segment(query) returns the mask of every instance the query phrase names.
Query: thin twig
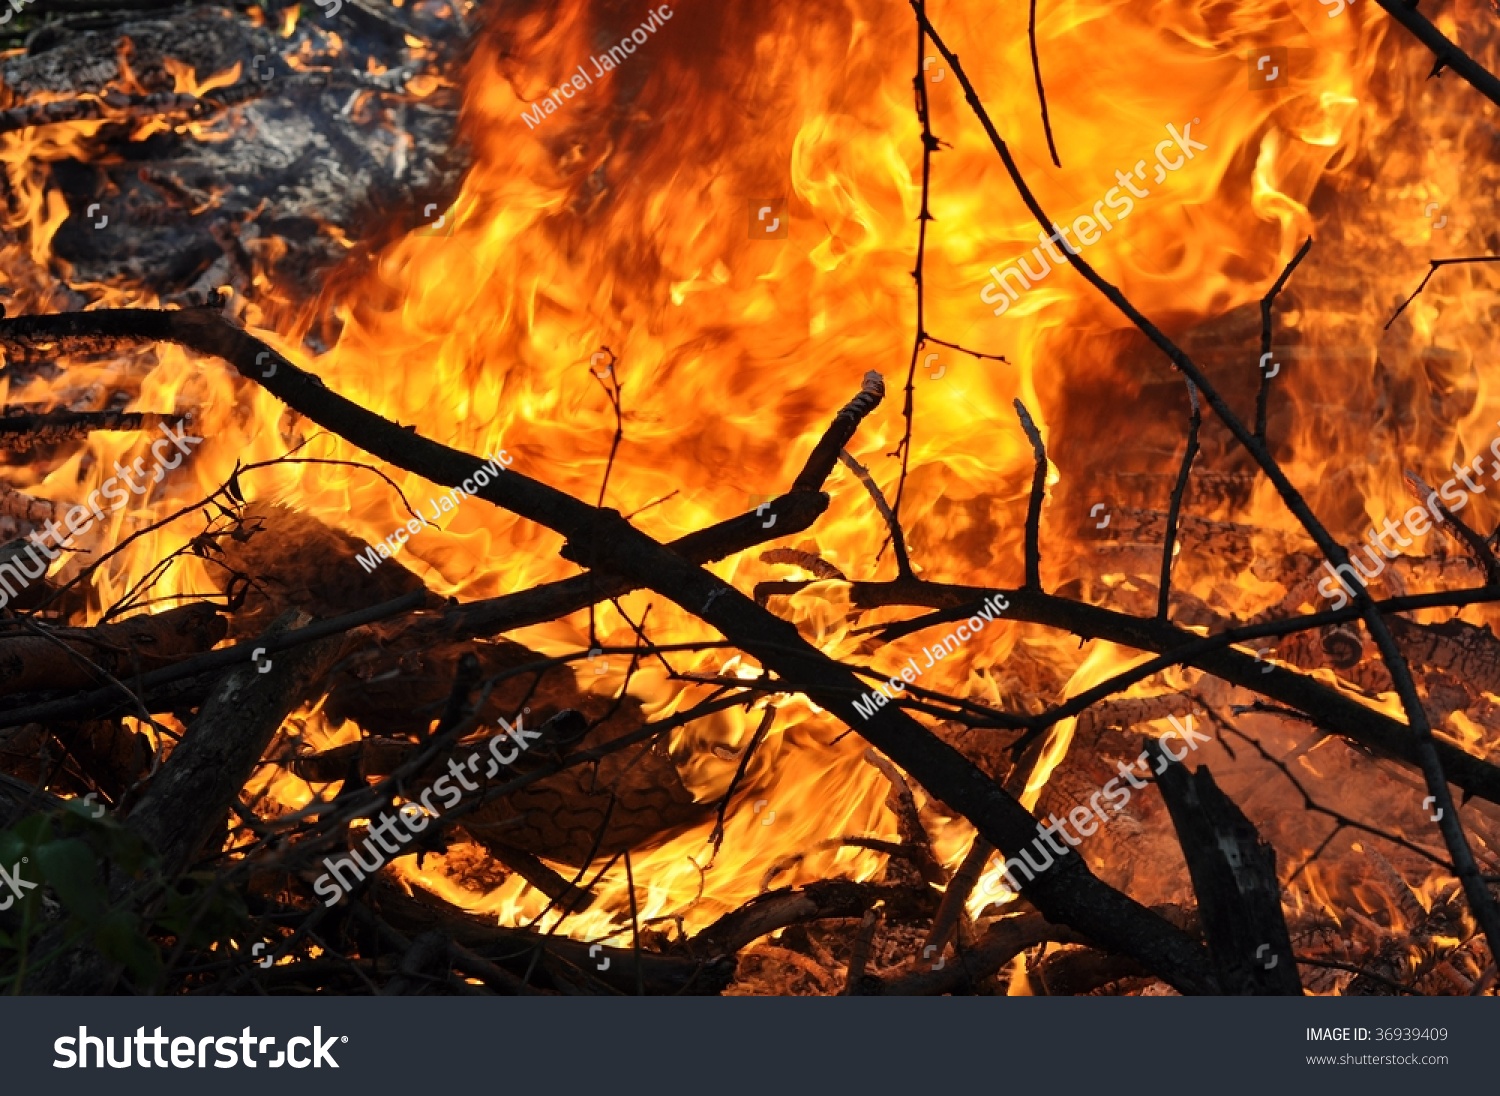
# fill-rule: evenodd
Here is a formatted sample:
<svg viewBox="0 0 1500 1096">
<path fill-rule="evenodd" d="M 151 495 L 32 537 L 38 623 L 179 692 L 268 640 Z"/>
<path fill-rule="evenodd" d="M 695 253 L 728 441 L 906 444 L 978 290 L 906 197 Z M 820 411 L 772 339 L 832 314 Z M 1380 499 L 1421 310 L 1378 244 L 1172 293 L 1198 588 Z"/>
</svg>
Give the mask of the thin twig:
<svg viewBox="0 0 1500 1096">
<path fill-rule="evenodd" d="M 1255 435 L 1264 441 L 1266 434 L 1270 383 L 1275 371 L 1267 371 L 1265 366 L 1272 353 L 1272 308 L 1275 300 L 1287 283 L 1291 275 L 1309 252 L 1313 241 L 1310 235 L 1282 272 L 1260 303 L 1262 330 L 1260 367 L 1261 371 L 1261 381 L 1257 399 Z"/>
<path fill-rule="evenodd" d="M 934 343 L 954 350 L 976 359 L 997 361 L 1007 364 L 1011 364 L 1004 355 L 990 354 L 976 351 L 962 345 L 944 340 L 929 333 L 924 333 L 924 342 Z"/>
<path fill-rule="evenodd" d="M 1167 512 L 1158 595 L 1157 620 L 1166 621 L 1168 615 L 1171 575 L 1174 560 L 1180 511 L 1189 480 L 1193 463 L 1199 450 L 1199 435 L 1202 419 L 1197 390 L 1191 381 L 1186 381 L 1190 404 L 1189 429 L 1185 450 Z"/>
<path fill-rule="evenodd" d="M 901 457 L 901 469 L 894 501 L 891 507 L 893 535 L 899 527 L 899 516 L 908 475 L 915 421 L 915 378 L 918 360 L 926 339 L 925 324 L 924 271 L 927 225 L 933 218 L 930 209 L 932 157 L 940 145 L 931 128 L 930 104 L 925 71 L 926 39 L 925 29 L 919 21 L 916 31 L 915 109 L 921 129 L 922 155 L 922 176 L 916 252 L 912 274 L 915 287 L 913 343 L 903 401 L 903 434 L 896 451 Z M 898 565 L 903 575 L 911 573 L 898 554 Z M 920 9 L 925 9 L 925 0 L 911 0 Z"/>
<path fill-rule="evenodd" d="M 1054 139 L 1041 71 L 1036 31 L 1037 0 L 1030 0 L 1028 24 L 1028 38 L 1033 72 L 1047 144 L 1054 166 L 1061 168 L 1061 164 Z"/>
<path fill-rule="evenodd" d="M 898 572 L 903 575 L 913 575 L 904 536 L 894 509 L 887 502 L 881 490 L 866 467 L 845 449 L 839 452 L 839 460 L 849 468 L 865 487 L 887 526 L 898 564 Z"/>
<path fill-rule="evenodd" d="M 1429 269 L 1418 286 L 1399 306 L 1383 327 L 1388 331 L 1394 322 L 1426 287 L 1439 268 L 1451 265 L 1492 263 L 1500 261 L 1500 256 L 1480 256 L 1476 257 L 1460 257 L 1430 260 Z"/>
<path fill-rule="evenodd" d="M 776 709 L 768 705 L 763 714 L 761 721 L 742 754 L 738 765 L 727 790 L 720 801 L 715 825 L 709 840 L 713 847 L 707 867 L 712 866 L 722 844 L 726 814 L 732 798 L 743 779 L 753 756 L 757 751 L 775 719 Z"/>
<path fill-rule="evenodd" d="M 623 438 L 623 426 L 621 396 L 622 386 L 615 369 L 618 359 L 606 345 L 599 353 L 608 354 L 608 362 L 604 363 L 605 372 L 601 373 L 595 369 L 595 362 L 591 360 L 590 371 L 606 394 L 614 414 L 615 426 L 605 470 L 601 482 L 596 506 L 602 507 L 618 450 Z"/>
<path fill-rule="evenodd" d="M 1040 567 L 1039 530 L 1040 513 L 1045 492 L 1048 464 L 1044 442 L 1039 431 L 1022 401 L 1016 397 L 1013 404 L 1024 431 L 1031 444 L 1034 458 L 1034 468 L 1025 527 L 1024 559 L 1026 588 L 1041 592 Z"/>
</svg>

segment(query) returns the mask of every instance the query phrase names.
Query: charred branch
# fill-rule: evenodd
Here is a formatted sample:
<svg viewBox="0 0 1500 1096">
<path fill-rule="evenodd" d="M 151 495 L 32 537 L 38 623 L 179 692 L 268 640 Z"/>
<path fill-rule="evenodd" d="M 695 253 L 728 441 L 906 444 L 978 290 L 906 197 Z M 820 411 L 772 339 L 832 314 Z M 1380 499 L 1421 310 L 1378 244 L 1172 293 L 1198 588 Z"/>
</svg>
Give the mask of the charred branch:
<svg viewBox="0 0 1500 1096">
<path fill-rule="evenodd" d="M 1288 622 L 1264 622 L 1201 638 L 1167 623 L 1143 619 L 1058 597 L 1019 590 L 1001 590 L 1012 604 L 1006 616 L 1163 655 L 1033 720 L 1038 728 L 1082 711 L 1111 693 L 1173 665 L 1188 665 L 1278 701 L 1308 715 L 1324 727 L 1380 753 L 1414 766 L 1418 764 L 1417 750 L 1406 725 L 1369 708 L 1307 676 L 1243 654 L 1230 648 L 1250 640 L 1358 618 L 1354 607 Z M 997 590 L 918 582 L 914 583 L 860 583 L 853 588 L 855 603 L 867 607 L 902 604 L 927 606 L 938 611 L 882 629 L 880 636 L 888 640 L 968 617 Z M 1448 779 L 1467 793 L 1500 804 L 1500 768 L 1441 740 L 1435 745 Z M 1442 600 L 1451 602 L 1456 595 L 1445 595 L 1442 599 L 1421 597 L 1381 604 L 1388 612 Z M 1472 596 L 1475 601 L 1496 597 L 1498 591 Z"/>
<path fill-rule="evenodd" d="M 96 412 L 52 412 L 37 414 L 9 414 L 0 416 L 0 450 L 15 452 L 82 438 L 95 431 L 152 431 L 162 426 L 180 428 L 186 420 L 185 416 L 148 412 L 100 411 Z"/>
<path fill-rule="evenodd" d="M 1218 788 L 1206 766 L 1193 772 L 1165 755 L 1160 742 L 1149 745 L 1157 784 L 1166 802 L 1185 857 L 1199 904 L 1199 916 L 1221 985 L 1229 993 L 1256 995 L 1301 995 L 1290 937 L 1282 912 L 1274 854 L 1242 812 Z"/>
</svg>

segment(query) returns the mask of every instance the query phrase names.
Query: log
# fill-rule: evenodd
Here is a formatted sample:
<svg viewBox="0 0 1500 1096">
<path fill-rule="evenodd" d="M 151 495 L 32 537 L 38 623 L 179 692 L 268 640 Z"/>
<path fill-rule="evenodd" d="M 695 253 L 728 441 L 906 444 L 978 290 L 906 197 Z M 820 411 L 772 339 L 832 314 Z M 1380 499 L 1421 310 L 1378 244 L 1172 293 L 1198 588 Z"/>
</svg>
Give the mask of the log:
<svg viewBox="0 0 1500 1096">
<path fill-rule="evenodd" d="M 224 817 L 285 719 L 302 704 L 320 695 L 322 683 L 342 645 L 340 637 L 328 637 L 288 653 L 278 654 L 264 673 L 255 664 L 238 667 L 225 674 L 127 821 L 127 827 L 141 836 L 161 855 L 164 871 L 171 875 L 184 869 L 205 845 L 218 848 L 210 839 L 222 835 Z M 276 630 L 283 631 L 309 622 L 305 616 L 288 615 Z"/>
<path fill-rule="evenodd" d="M 84 438 L 96 431 L 153 431 L 162 426 L 181 428 L 187 419 L 182 415 L 111 410 L 94 412 L 57 411 L 42 413 L 6 414 L 0 417 L 0 451 L 17 452 Z"/>
<path fill-rule="evenodd" d="M 1037 996 L 1078 996 L 1091 995 L 1108 986 L 1126 979 L 1147 979 L 1150 973 L 1129 958 L 1107 955 L 1089 947 L 1071 946 L 1047 954 L 1028 969 L 1029 983 Z"/>
<path fill-rule="evenodd" d="M 506 846 L 581 868 L 593 857 L 652 847 L 711 816 L 713 804 L 699 803 L 686 788 L 663 740 L 614 751 L 594 765 L 569 768 L 475 810 L 463 819 L 462 827 L 482 843 L 502 846 L 496 855 L 504 861 Z M 647 725 L 637 703 L 622 704 L 616 716 L 594 728 L 574 748 L 584 750 L 602 747 Z M 582 696 L 579 703 L 585 713 L 598 718 L 614 703 L 605 697 Z"/>
<path fill-rule="evenodd" d="M 0 696 L 40 690 L 74 690 L 99 686 L 107 682 L 106 674 L 124 679 L 165 666 L 176 660 L 206 650 L 223 638 L 228 624 L 213 605 L 199 603 L 89 628 L 47 629 L 47 635 L 21 633 L 0 637 Z"/>
<path fill-rule="evenodd" d="M 359 566 L 355 558 L 370 546 L 360 539 L 324 524 L 311 514 L 262 500 L 253 500 L 242 509 L 242 528 L 236 536 L 219 541 L 227 569 L 214 568 L 215 578 L 224 594 L 230 594 L 235 572 L 255 577 L 231 623 L 231 634 L 236 638 L 258 634 L 285 611 L 298 608 L 316 619 L 327 619 L 426 589 L 420 578 L 396 560 L 386 560 L 371 573 Z M 444 601 L 429 592 L 422 605 L 434 609 Z M 443 688 L 453 680 L 450 673 Z"/>
<path fill-rule="evenodd" d="M 1152 768 L 1175 827 L 1198 900 L 1199 917 L 1222 990 L 1233 995 L 1302 995 L 1303 991 L 1282 908 L 1274 852 L 1236 805 L 1217 787 L 1206 765 L 1193 772 L 1164 754 L 1161 742 L 1152 740 L 1147 746 Z"/>
<path fill-rule="evenodd" d="M 37 721 L 49 722 L 103 717 L 124 710 L 133 711 L 144 705 L 150 711 L 192 710 L 200 705 L 212 683 L 225 669 L 257 659 L 257 649 L 262 655 L 287 650 L 333 635 L 340 635 L 370 623 L 412 610 L 426 597 L 424 590 L 337 618 L 317 622 L 287 633 L 265 634 L 235 646 L 204 652 L 131 678 L 135 694 L 124 697 L 116 684 L 61 699 L 0 708 L 0 729 Z"/>
<path fill-rule="evenodd" d="M 818 920 L 860 918 L 879 901 L 894 920 L 917 920 L 930 915 L 936 899 L 935 892 L 924 886 L 886 885 L 830 880 L 817 882 L 798 888 L 785 888 L 761 894 L 737 909 L 724 915 L 689 941 L 687 947 L 695 955 L 726 955 L 739 951 L 764 936 L 791 926 Z"/>
<path fill-rule="evenodd" d="M 980 982 L 992 976 L 1022 951 L 1048 941 L 1080 943 L 1084 938 L 1064 926 L 1051 924 L 1041 914 L 1028 914 L 998 921 L 989 926 L 977 944 L 968 948 L 959 947 L 951 956 L 935 956 L 929 960 L 918 960 L 911 971 L 896 977 L 883 979 L 867 976 L 861 992 L 865 995 L 904 996 L 930 996 L 971 992 Z"/>
<path fill-rule="evenodd" d="M 0 130 L 73 118 L 99 118 L 96 156 L 40 168 L 47 188 L 61 194 L 74 214 L 61 223 L 51 243 L 58 257 L 72 264 L 73 283 L 132 284 L 164 300 L 181 301 L 226 283 L 247 294 L 262 263 L 271 265 L 280 284 L 307 300 L 317 296 L 327 268 L 347 258 L 346 239 L 368 236 L 361 226 L 397 231 L 399 218 L 388 215 L 395 195 L 405 203 L 439 202 L 445 206 L 461 174 L 461 155 L 452 154 L 458 102 L 444 87 L 420 99 L 403 86 L 418 69 L 440 75 L 448 45 L 462 40 L 465 24 L 458 16 L 421 20 L 422 50 L 387 32 L 373 34 L 341 17 L 336 30 L 321 19 L 303 19 L 288 39 L 225 5 L 186 5 L 173 12 L 120 12 L 118 20 L 84 18 L 38 28 L 24 51 L 0 61 L 0 78 L 7 92 Z M 145 145 L 131 139 L 149 117 L 202 118 L 225 110 L 235 117 L 214 140 L 159 139 Z M 169 64 L 189 67 L 201 80 L 239 68 L 239 80 L 197 96 L 178 94 Z M 375 123 L 345 108 L 357 94 L 382 115 Z M 245 249 L 279 238 L 286 246 L 259 253 L 254 271 L 245 259 Z M 100 232 L 83 213 L 95 201 L 110 221 Z M 209 189 L 199 200 L 182 198 Z"/>
</svg>

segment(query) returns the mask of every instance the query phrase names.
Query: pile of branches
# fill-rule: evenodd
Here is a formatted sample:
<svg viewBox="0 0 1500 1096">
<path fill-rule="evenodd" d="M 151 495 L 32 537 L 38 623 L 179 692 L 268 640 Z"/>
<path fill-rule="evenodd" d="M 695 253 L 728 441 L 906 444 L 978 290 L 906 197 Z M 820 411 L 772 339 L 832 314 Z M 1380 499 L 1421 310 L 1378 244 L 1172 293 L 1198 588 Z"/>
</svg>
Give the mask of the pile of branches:
<svg viewBox="0 0 1500 1096">
<path fill-rule="evenodd" d="M 1191 908 L 1150 908 L 1103 880 L 1070 847 L 1020 885 L 1020 901 L 978 923 L 965 910 L 986 863 L 1047 840 L 1019 797 L 1050 729 L 1069 717 L 1122 729 L 1168 714 L 1172 703 L 1120 695 L 1180 666 L 1251 692 L 1263 704 L 1419 776 L 1444 853 L 1340 814 L 1335 826 L 1380 833 L 1434 861 L 1459 884 L 1441 905 L 1417 911 L 1429 937 L 1459 938 L 1461 949 L 1416 969 L 1356 969 L 1371 991 L 1412 991 L 1432 975 L 1476 994 L 1492 986 L 1500 909 L 1470 841 L 1476 802 L 1500 804 L 1500 768 L 1434 732 L 1432 674 L 1456 661 L 1500 660 L 1486 629 L 1414 624 L 1404 614 L 1500 599 L 1500 567 L 1489 539 L 1449 515 L 1486 581 L 1468 589 L 1377 600 L 1362 588 L 1342 610 L 1230 620 L 1197 606 L 1192 629 L 1171 618 L 1173 561 L 1204 403 L 1220 419 L 1329 563 L 1349 561 L 1273 457 L 1265 440 L 1266 377 L 1254 426 L 1241 421 L 1199 365 L 1069 247 L 1069 261 L 1169 359 L 1186 383 L 1194 412 L 1164 532 L 1155 605 L 1132 613 L 1042 588 L 1040 531 L 1048 455 L 1021 401 L 1015 411 L 1036 455 L 1018 588 L 927 581 L 914 572 L 900 518 L 901 491 L 888 501 L 846 448 L 886 391 L 875 372 L 833 418 L 792 484 L 766 505 L 664 544 L 620 516 L 508 468 L 474 491 L 483 500 L 557 533 L 580 575 L 498 598 L 446 605 L 391 567 L 380 604 L 333 614 L 316 594 L 233 586 L 234 596 L 72 629 L 20 612 L 0 631 L 0 741 L 10 773 L 0 781 L 0 866 L 21 861 L 40 883 L 0 913 L 0 980 L 19 992 L 715 993 L 733 984 L 750 948 L 804 965 L 819 990 L 863 994 L 971 992 L 1037 944 L 1058 945 L 1031 973 L 1044 992 L 1083 992 L 1130 979 L 1155 980 L 1183 993 L 1304 993 L 1304 970 L 1341 964 L 1308 956 L 1319 927 L 1287 923 L 1274 851 L 1204 768 L 1191 772 L 1142 734 L 1197 899 Z M 899 841 L 854 834 L 842 841 L 888 854 L 884 877 L 769 890 L 697 934 L 672 933 L 638 919 L 630 855 L 640 836 L 718 813 L 717 841 L 735 786 L 715 805 L 694 804 L 670 774 L 662 745 L 673 731 L 716 712 L 788 695 L 805 696 L 862 737 L 889 784 Z M 884 674 L 828 656 L 767 606 L 796 583 L 741 592 L 705 565 L 812 528 L 829 504 L 824 484 L 841 459 L 861 477 L 892 539 L 897 577 L 849 583 L 854 608 L 923 610 L 874 634 L 881 642 L 951 625 L 1003 597 L 1008 619 L 1152 654 L 1137 666 L 1045 710 L 1005 709 L 916 687 L 868 716 L 854 706 Z M 449 827 L 461 827 L 566 913 L 590 902 L 590 864 L 623 861 L 632 891 L 629 931 L 607 944 L 490 923 L 371 871 L 332 903 L 317 886 L 327 860 L 346 854 L 363 820 L 394 813 L 465 754 L 494 746 L 480 727 L 534 709 L 535 743 L 518 762 L 477 781 L 409 851 L 442 850 Z M 230 366 L 302 417 L 378 460 L 448 488 L 469 482 L 485 463 L 362 408 L 251 335 L 217 306 L 170 310 L 113 309 L 0 319 L 0 342 L 10 354 L 129 353 L 164 343 Z M 569 664 L 601 652 L 662 661 L 674 648 L 650 642 L 642 624 L 634 646 L 545 659 L 499 636 L 574 613 L 646 589 L 702 621 L 761 668 L 760 677 L 715 679 L 705 700 L 654 722 L 629 709 L 628 685 L 608 704 L 575 689 Z M 269 752 L 291 714 L 317 700 L 385 735 L 312 757 Z M 917 56 L 941 53 L 1038 223 L 1051 225 L 921 0 L 915 0 Z M 245 791 L 266 763 L 342 788 L 292 813 L 273 811 Z M 1405 719 L 1385 715 L 1307 671 L 1361 665 L 1368 644 L 1384 669 L 1372 686 L 1398 695 Z M 951 873 L 935 857 L 912 787 L 974 827 L 974 844 Z M 213 496 L 227 520 L 199 549 L 255 540 L 236 475 Z M 390 712 L 378 685 L 416 658 L 430 688 L 414 703 Z M 553 831 L 526 798 L 543 787 L 581 807 L 587 826 Z M 1499 104 L 1494 79 L 1441 44 L 1441 58 Z M 915 82 L 927 180 L 936 151 L 920 68 Z M 908 454 L 917 360 L 933 336 L 918 325 L 905 391 Z M 1411 7 L 1380 1 L 1431 46 L 1437 32 Z M 768 556 L 830 578 L 827 563 L 782 547 Z M 29 426 L 75 438 L 100 424 L 74 418 Z M 1274 299 L 1307 251 L 1304 247 L 1263 303 L 1267 347 Z M 122 715 L 155 727 L 161 749 L 122 728 Z M 741 777 L 770 723 L 770 709 L 738 766 Z M 855 927 L 837 941 L 817 928 L 836 921 Z M 157 717 L 166 713 L 187 729 L 179 738 Z"/>
</svg>

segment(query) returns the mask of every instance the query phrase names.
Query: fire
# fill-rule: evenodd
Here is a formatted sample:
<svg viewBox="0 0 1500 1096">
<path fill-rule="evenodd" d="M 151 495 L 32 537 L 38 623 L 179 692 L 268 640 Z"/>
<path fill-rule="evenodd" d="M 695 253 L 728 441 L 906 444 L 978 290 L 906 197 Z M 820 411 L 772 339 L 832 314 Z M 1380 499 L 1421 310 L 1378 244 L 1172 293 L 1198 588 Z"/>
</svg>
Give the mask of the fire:
<svg viewBox="0 0 1500 1096">
<path fill-rule="evenodd" d="M 662 541 L 689 533 L 786 487 L 832 412 L 873 367 L 899 385 L 914 335 L 913 253 L 922 192 L 920 131 L 912 107 L 914 23 L 905 5 L 866 0 L 713 4 L 682 0 L 636 53 L 532 128 L 521 114 L 646 15 L 583 0 L 505 5 L 490 15 L 463 74 L 463 132 L 472 160 L 440 233 L 422 228 L 354 254 L 311 301 L 270 286 L 241 310 L 251 331 L 361 405 L 473 454 L 505 445 L 518 470 L 592 501 L 604 482 L 616 421 L 591 363 L 608 346 L 623 396 L 624 437 L 603 500 Z M 1499 418 L 1476 394 L 1458 417 L 1420 411 L 1404 449 L 1359 437 L 1343 402 L 1372 403 L 1379 327 L 1447 233 L 1475 224 L 1460 147 L 1483 117 L 1402 130 L 1401 102 L 1455 101 L 1466 89 L 1422 90 L 1429 59 L 1412 43 L 1387 41 L 1392 25 L 1373 3 L 1329 19 L 1322 5 L 1074 2 L 1042 13 L 1037 40 L 1062 170 L 1051 167 L 1030 70 L 1025 7 L 952 0 L 930 6 L 1048 213 L 1071 224 L 1129 177 L 1150 193 L 1088 252 L 1089 262 L 1173 331 L 1259 300 L 1306 236 L 1342 235 L 1330 256 L 1385 237 L 1406 250 L 1360 268 L 1337 317 L 1310 294 L 1278 320 L 1314 349 L 1354 337 L 1361 348 L 1331 368 L 1291 362 L 1275 400 L 1297 412 L 1272 418 L 1288 470 L 1318 509 L 1354 526 L 1404 507 L 1400 469 Z M 1043 578 L 1049 589 L 1097 573 L 1097 553 L 1078 533 L 1106 469 L 1171 473 L 1179 452 L 1187 399 L 1157 359 L 1145 364 L 1126 327 L 1071 270 L 1054 269 L 999 316 L 980 295 L 993 269 L 1032 253 L 1038 231 L 940 60 L 923 68 L 938 136 L 923 284 L 928 331 L 1006 362 L 946 351 L 918 365 L 916 426 L 901 514 L 919 572 L 934 579 L 1018 585 L 1032 454 L 1010 407 L 1020 397 L 1049 437 L 1052 503 L 1044 517 Z M 773 884 L 877 874 L 883 855 L 826 844 L 844 834 L 894 835 L 885 778 L 864 760 L 864 743 L 804 698 L 776 696 L 677 731 L 670 752 L 700 803 L 723 795 L 768 703 L 776 716 L 710 867 L 709 822 L 632 856 L 639 916 L 699 928 Z M 127 366 L 140 410 L 188 410 L 205 441 L 191 468 L 109 523 L 104 546 L 216 488 L 239 463 L 274 460 L 296 442 L 275 399 L 219 367 L 163 347 Z M 401 558 L 435 593 L 467 601 L 569 576 L 556 536 L 477 501 L 410 543 Z M 0 154 L 12 195 L 2 253 L 13 312 L 58 309 L 50 240 L 70 215 L 41 165 L 90 155 L 98 121 L 5 133 Z M 1048 662 L 1070 696 L 1117 672 L 1138 656 L 1001 621 L 924 679 L 927 686 L 995 705 L 1027 703 L 1017 658 Z M 374 545 L 406 518 L 381 478 L 341 464 L 279 464 L 244 477 L 248 497 L 285 502 Z M 1492 275 L 1456 268 L 1416 302 L 1386 364 L 1412 371 L 1431 345 L 1440 388 L 1468 385 Z M 858 579 L 891 575 L 884 529 L 863 488 L 840 470 L 823 520 L 790 543 Z M 891 674 L 921 649 L 915 637 L 866 654 L 856 627 L 907 615 L 892 608 L 851 620 L 847 585 L 826 580 L 772 604 L 829 653 Z M 517 877 L 484 894 L 464 887 L 453 862 L 463 851 L 396 864 L 408 881 L 513 925 L 539 916 L 548 900 Z M 144 448 L 129 435 L 94 435 L 85 450 L 14 485 L 46 499 L 75 500 Z M 182 521 L 145 535 L 92 578 L 95 617 L 198 531 Z M 1274 599 L 1275 584 L 1183 557 L 1177 573 L 1222 609 L 1250 616 Z M 58 376 L 11 376 L 8 402 L 78 406 L 85 387 L 119 380 L 114 366 L 76 362 Z M 1399 202 L 1375 209 L 1340 191 L 1365 146 L 1398 148 L 1411 184 L 1386 187 Z M 893 498 L 903 425 L 897 398 L 862 426 L 851 449 Z M 566 918 L 561 931 L 594 939 L 629 923 L 625 868 L 606 872 L 593 910 Z M 683 710 L 704 692 L 647 662 L 629 685 L 652 719 Z M 718 638 L 676 607 L 637 593 L 623 603 L 659 642 Z M 1244 510 L 1202 508 L 1199 515 L 1289 535 L 1295 526 L 1262 482 Z M 587 613 L 511 636 L 548 656 L 590 647 Z M 153 581 L 155 600 L 215 589 L 215 574 L 187 555 Z M 813 578 L 746 553 L 714 568 L 741 590 L 771 578 Z M 1133 169 L 1186 126 L 1203 150 L 1159 179 Z M 932 804 L 925 815 L 949 868 L 961 860 L 973 831 Z M 1030 806 L 1069 750 L 1073 721 L 1057 726 L 1025 799 Z M 681 673 L 749 673 L 739 657 L 708 651 L 672 657 Z M 1274 40 L 1289 69 L 1273 88 L 1251 87 L 1255 52 Z M 315 709 L 296 718 L 308 743 L 327 746 L 359 737 L 352 723 L 334 731 Z M 264 778 L 285 809 L 304 806 L 314 790 L 286 772 Z M 630 645 L 632 626 L 607 603 L 596 614 L 600 643 Z M 174 70 L 180 91 L 198 95 L 242 78 L 238 70 L 210 75 Z M 74 286 L 102 304 L 155 304 L 123 287 Z M 300 455 L 357 462 L 363 454 L 320 435 Z M 1313 905 L 1337 905 L 1337 882 L 1312 870 L 1304 882 Z M 619 660 L 580 686 L 609 695 L 625 681 Z M 435 486 L 386 467 L 408 498 L 428 498 Z M 304 337 L 333 318 L 337 342 L 315 354 Z M 1259 375 L 1249 360 L 1234 391 L 1242 411 Z M 1450 211 L 1446 230 L 1423 211 L 1431 201 Z M 1134 436 L 1149 413 L 1159 446 Z M 785 234 L 763 234 L 772 209 Z"/>
</svg>

